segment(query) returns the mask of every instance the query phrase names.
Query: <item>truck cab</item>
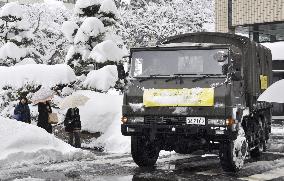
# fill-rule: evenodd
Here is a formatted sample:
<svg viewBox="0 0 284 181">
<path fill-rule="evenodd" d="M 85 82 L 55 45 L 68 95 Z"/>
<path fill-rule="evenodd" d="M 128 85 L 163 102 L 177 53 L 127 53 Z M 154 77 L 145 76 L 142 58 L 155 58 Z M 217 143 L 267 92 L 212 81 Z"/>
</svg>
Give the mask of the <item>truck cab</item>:
<svg viewBox="0 0 284 181">
<path fill-rule="evenodd" d="M 131 49 L 130 59 L 129 84 L 124 95 L 121 130 L 123 135 L 131 137 L 131 151 L 134 162 L 141 167 L 153 166 L 158 158 L 160 150 L 174 151 L 183 154 L 189 154 L 197 150 L 203 150 L 208 151 L 219 150 L 221 165 L 225 171 L 238 171 L 243 165 L 245 159 L 250 155 L 256 156 L 265 149 L 265 144 L 268 139 L 271 116 L 269 104 L 255 102 L 250 94 L 256 83 L 248 84 L 248 80 L 252 80 L 256 77 L 263 78 L 256 82 L 260 84 L 259 93 L 269 85 L 270 72 L 257 74 L 247 72 L 248 67 L 254 65 L 245 59 L 247 52 L 236 43 L 228 41 L 213 41 L 214 37 L 228 34 L 208 33 L 197 33 L 178 36 L 168 39 L 155 47 L 137 48 Z M 225 40 L 232 40 L 234 36 L 229 35 Z"/>
</svg>

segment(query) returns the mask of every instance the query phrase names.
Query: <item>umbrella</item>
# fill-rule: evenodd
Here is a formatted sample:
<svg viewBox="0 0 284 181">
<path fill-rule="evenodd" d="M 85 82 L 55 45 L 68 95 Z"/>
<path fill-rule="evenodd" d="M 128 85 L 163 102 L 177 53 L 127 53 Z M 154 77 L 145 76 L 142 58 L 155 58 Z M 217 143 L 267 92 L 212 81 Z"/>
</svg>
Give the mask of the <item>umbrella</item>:
<svg viewBox="0 0 284 181">
<path fill-rule="evenodd" d="M 40 102 L 44 102 L 52 99 L 55 93 L 51 89 L 43 87 L 41 87 L 38 91 L 33 94 L 32 99 L 32 101 L 35 105 L 36 104 Z"/>
<path fill-rule="evenodd" d="M 284 103 L 284 97 L 283 93 L 284 87 L 284 79 L 283 79 L 274 83 L 270 86 L 259 96 L 258 101 L 272 102 L 279 103 Z"/>
<path fill-rule="evenodd" d="M 79 94 L 72 94 L 72 95 L 65 97 L 62 101 L 59 106 L 61 109 L 72 108 L 80 106 L 83 106 L 89 99 L 89 98 L 83 95 Z"/>
</svg>

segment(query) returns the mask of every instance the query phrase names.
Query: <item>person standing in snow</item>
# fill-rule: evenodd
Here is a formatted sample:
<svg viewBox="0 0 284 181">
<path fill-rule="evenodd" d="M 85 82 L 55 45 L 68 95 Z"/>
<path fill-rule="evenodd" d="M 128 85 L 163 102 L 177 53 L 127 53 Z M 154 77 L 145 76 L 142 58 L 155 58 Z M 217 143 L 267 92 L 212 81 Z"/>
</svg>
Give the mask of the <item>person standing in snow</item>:
<svg viewBox="0 0 284 181">
<path fill-rule="evenodd" d="M 49 113 L 52 113 L 52 111 L 49 101 L 44 101 L 46 102 L 42 102 L 38 103 L 38 111 L 39 113 L 37 126 L 42 128 L 46 130 L 48 133 L 52 133 L 52 125 L 49 123 L 48 122 Z"/>
<path fill-rule="evenodd" d="M 27 123 L 31 123 L 30 109 L 29 108 L 28 103 L 28 99 L 25 97 L 21 97 L 20 100 L 19 104 L 15 107 L 14 111 L 15 119 L 19 121 L 21 121 Z"/>
<path fill-rule="evenodd" d="M 67 111 L 66 116 L 64 120 L 65 131 L 68 133 L 69 137 L 69 141 L 68 143 L 73 146 L 77 148 L 80 148 L 81 146 L 80 136 L 81 124 L 79 110 L 76 106 L 75 108 L 69 108 Z M 74 138 L 75 140 L 75 145 L 74 142 Z"/>
</svg>

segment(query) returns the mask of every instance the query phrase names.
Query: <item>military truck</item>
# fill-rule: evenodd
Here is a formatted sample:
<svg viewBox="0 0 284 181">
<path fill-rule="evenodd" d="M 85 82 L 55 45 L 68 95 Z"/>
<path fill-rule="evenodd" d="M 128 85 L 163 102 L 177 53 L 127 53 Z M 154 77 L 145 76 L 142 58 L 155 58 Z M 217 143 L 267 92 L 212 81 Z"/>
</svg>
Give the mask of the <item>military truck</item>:
<svg viewBox="0 0 284 181">
<path fill-rule="evenodd" d="M 124 96 L 122 111 L 123 115 L 121 129 L 122 135 L 131 136 L 131 152 L 134 162 L 141 167 L 150 167 L 154 166 L 158 158 L 160 150 L 173 151 L 182 154 L 189 154 L 197 150 L 212 151 L 219 151 L 220 164 L 225 171 L 235 172 L 241 169 L 246 158 L 255 158 L 265 151 L 271 128 L 271 104 L 263 102 L 258 102 L 257 98 L 272 82 L 272 58 L 270 50 L 246 37 L 231 34 L 202 32 L 186 34 L 170 37 L 160 42 L 156 47 L 132 48 L 130 52 L 129 84 Z"/>
</svg>

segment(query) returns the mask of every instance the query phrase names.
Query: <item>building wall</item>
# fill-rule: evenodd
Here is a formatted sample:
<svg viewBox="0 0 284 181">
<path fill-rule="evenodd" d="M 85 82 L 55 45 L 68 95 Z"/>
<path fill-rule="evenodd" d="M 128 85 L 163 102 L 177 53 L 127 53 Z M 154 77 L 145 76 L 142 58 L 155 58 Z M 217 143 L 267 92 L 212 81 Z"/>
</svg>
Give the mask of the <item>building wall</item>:
<svg viewBox="0 0 284 181">
<path fill-rule="evenodd" d="M 228 0 L 215 0 L 215 17 L 216 23 L 215 28 L 217 32 L 228 32 Z"/>
<path fill-rule="evenodd" d="M 233 0 L 232 3 L 233 10 L 232 13 L 232 25 L 234 26 L 252 24 L 259 23 L 263 23 L 279 21 L 284 21 L 284 0 Z"/>
<path fill-rule="evenodd" d="M 245 25 L 260 24 L 272 22 L 284 22 L 284 0 L 232 0 L 232 26 L 240 26 Z M 215 0 L 216 20 L 216 31 L 221 32 L 228 32 L 228 0 Z"/>
</svg>

